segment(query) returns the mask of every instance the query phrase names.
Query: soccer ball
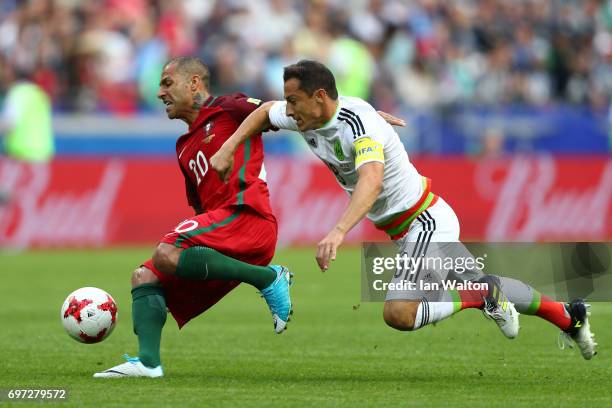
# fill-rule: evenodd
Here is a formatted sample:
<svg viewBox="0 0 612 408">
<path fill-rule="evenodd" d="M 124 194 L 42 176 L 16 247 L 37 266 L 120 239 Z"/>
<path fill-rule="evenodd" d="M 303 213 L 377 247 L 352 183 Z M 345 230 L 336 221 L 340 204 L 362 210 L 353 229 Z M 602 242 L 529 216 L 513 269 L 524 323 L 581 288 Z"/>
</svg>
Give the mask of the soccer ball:
<svg viewBox="0 0 612 408">
<path fill-rule="evenodd" d="M 100 289 L 92 287 L 85 287 L 76 290 L 67 296 L 61 309 L 61 317 L 62 323 L 68 334 L 74 339 L 83 343 L 96 343 L 100 342 L 110 335 L 114 328 L 118 314 L 116 304 L 112 297 L 107 293 Z"/>
</svg>

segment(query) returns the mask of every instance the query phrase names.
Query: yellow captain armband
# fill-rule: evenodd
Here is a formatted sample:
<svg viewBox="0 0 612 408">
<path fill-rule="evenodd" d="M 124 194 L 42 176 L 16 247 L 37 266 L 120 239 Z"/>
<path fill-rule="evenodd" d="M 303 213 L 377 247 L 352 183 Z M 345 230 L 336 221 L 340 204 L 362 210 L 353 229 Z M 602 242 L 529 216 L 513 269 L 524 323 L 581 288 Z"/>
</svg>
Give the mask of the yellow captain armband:
<svg viewBox="0 0 612 408">
<path fill-rule="evenodd" d="M 354 142 L 355 150 L 355 166 L 356 168 L 363 164 L 367 162 L 376 161 L 384 163 L 384 158 L 383 145 L 380 143 L 375 141 L 368 137 L 364 137 L 359 139 Z"/>
</svg>

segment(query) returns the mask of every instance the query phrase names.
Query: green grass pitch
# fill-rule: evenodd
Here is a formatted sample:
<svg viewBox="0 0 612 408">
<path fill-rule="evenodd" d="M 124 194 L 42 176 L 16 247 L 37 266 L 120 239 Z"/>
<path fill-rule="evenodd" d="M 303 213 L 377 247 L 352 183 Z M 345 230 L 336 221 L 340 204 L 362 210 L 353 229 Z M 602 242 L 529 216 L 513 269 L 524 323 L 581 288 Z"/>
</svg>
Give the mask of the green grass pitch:
<svg viewBox="0 0 612 408">
<path fill-rule="evenodd" d="M 131 270 L 150 255 L 152 249 L 129 249 L 29 252 L 18 254 L 0 254 L 0 387 L 39 388 L 61 387 L 70 389 L 68 402 L 44 406 L 122 407 L 135 406 L 175 407 L 232 406 L 402 407 L 555 406 L 582 407 L 612 406 L 611 361 L 612 305 L 599 303 L 593 305 L 592 326 L 600 345 L 598 357 L 585 362 L 577 352 L 557 349 L 557 328 L 535 317 L 522 316 L 520 337 L 511 341 L 504 338 L 492 322 L 484 319 L 479 311 L 467 310 L 437 325 L 412 333 L 398 332 L 384 326 L 381 303 L 360 303 L 360 269 L 359 249 L 343 248 L 331 270 L 323 274 L 316 269 L 313 249 L 280 249 L 274 261 L 288 265 L 296 275 L 292 293 L 296 311 L 287 332 L 275 336 L 265 303 L 251 286 L 242 285 L 212 309 L 179 331 L 170 315 L 163 334 L 162 355 L 166 377 L 158 380 L 137 379 L 93 380 L 92 373 L 122 362 L 122 353 L 136 353 L 136 339 L 132 332 L 129 284 Z M 66 294 L 82 286 L 97 286 L 110 292 L 118 303 L 120 316 L 115 332 L 104 342 L 93 346 L 76 343 L 63 332 L 58 313 Z"/>
</svg>

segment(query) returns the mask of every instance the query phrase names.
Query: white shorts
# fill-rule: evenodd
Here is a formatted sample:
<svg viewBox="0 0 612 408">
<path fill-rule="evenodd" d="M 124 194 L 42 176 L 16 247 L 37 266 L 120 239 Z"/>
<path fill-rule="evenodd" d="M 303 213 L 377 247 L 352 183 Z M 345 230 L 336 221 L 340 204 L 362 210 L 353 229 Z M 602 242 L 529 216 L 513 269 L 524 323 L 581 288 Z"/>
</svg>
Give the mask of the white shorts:
<svg viewBox="0 0 612 408">
<path fill-rule="evenodd" d="M 459 242 L 460 228 L 458 219 L 453 209 L 439 196 L 437 202 L 418 216 L 413 222 L 408 231 L 403 237 L 395 241 L 399 248 L 404 247 L 406 242 L 420 242 L 424 241 L 431 242 Z"/>
<path fill-rule="evenodd" d="M 420 256 L 443 259 L 450 257 L 472 257 L 471 253 L 459 242 L 459 236 L 460 230 L 458 218 L 453 210 L 440 196 L 436 203 L 417 217 L 409 228 L 408 233 L 398 240 L 394 241 L 398 248 L 400 255 L 406 254 L 414 259 Z M 439 290 L 426 290 L 420 288 L 436 286 L 431 283 L 439 283 L 444 279 L 450 279 L 449 275 L 450 271 L 425 265 L 413 269 L 401 268 L 397 270 L 391 282 L 397 285 L 393 287 L 398 287 L 400 283 L 412 282 L 414 286 L 409 290 L 388 290 L 385 300 L 417 300 L 425 298 L 430 302 L 440 300 L 441 294 Z M 466 271 L 459 277 L 453 275 L 452 279 L 471 280 L 483 276 L 480 270 Z"/>
</svg>

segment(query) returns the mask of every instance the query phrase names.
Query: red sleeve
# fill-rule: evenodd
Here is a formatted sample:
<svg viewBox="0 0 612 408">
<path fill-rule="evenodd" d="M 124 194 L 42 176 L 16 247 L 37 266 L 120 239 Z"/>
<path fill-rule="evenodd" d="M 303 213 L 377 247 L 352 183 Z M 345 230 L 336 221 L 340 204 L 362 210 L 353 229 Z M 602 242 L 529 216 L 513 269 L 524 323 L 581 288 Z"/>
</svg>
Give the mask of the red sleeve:
<svg viewBox="0 0 612 408">
<path fill-rule="evenodd" d="M 226 112 L 228 112 L 237 123 L 241 123 L 247 116 L 261 105 L 261 100 L 253 98 L 250 98 L 243 94 L 235 94 L 225 100 L 223 104 L 223 107 Z"/>
</svg>

